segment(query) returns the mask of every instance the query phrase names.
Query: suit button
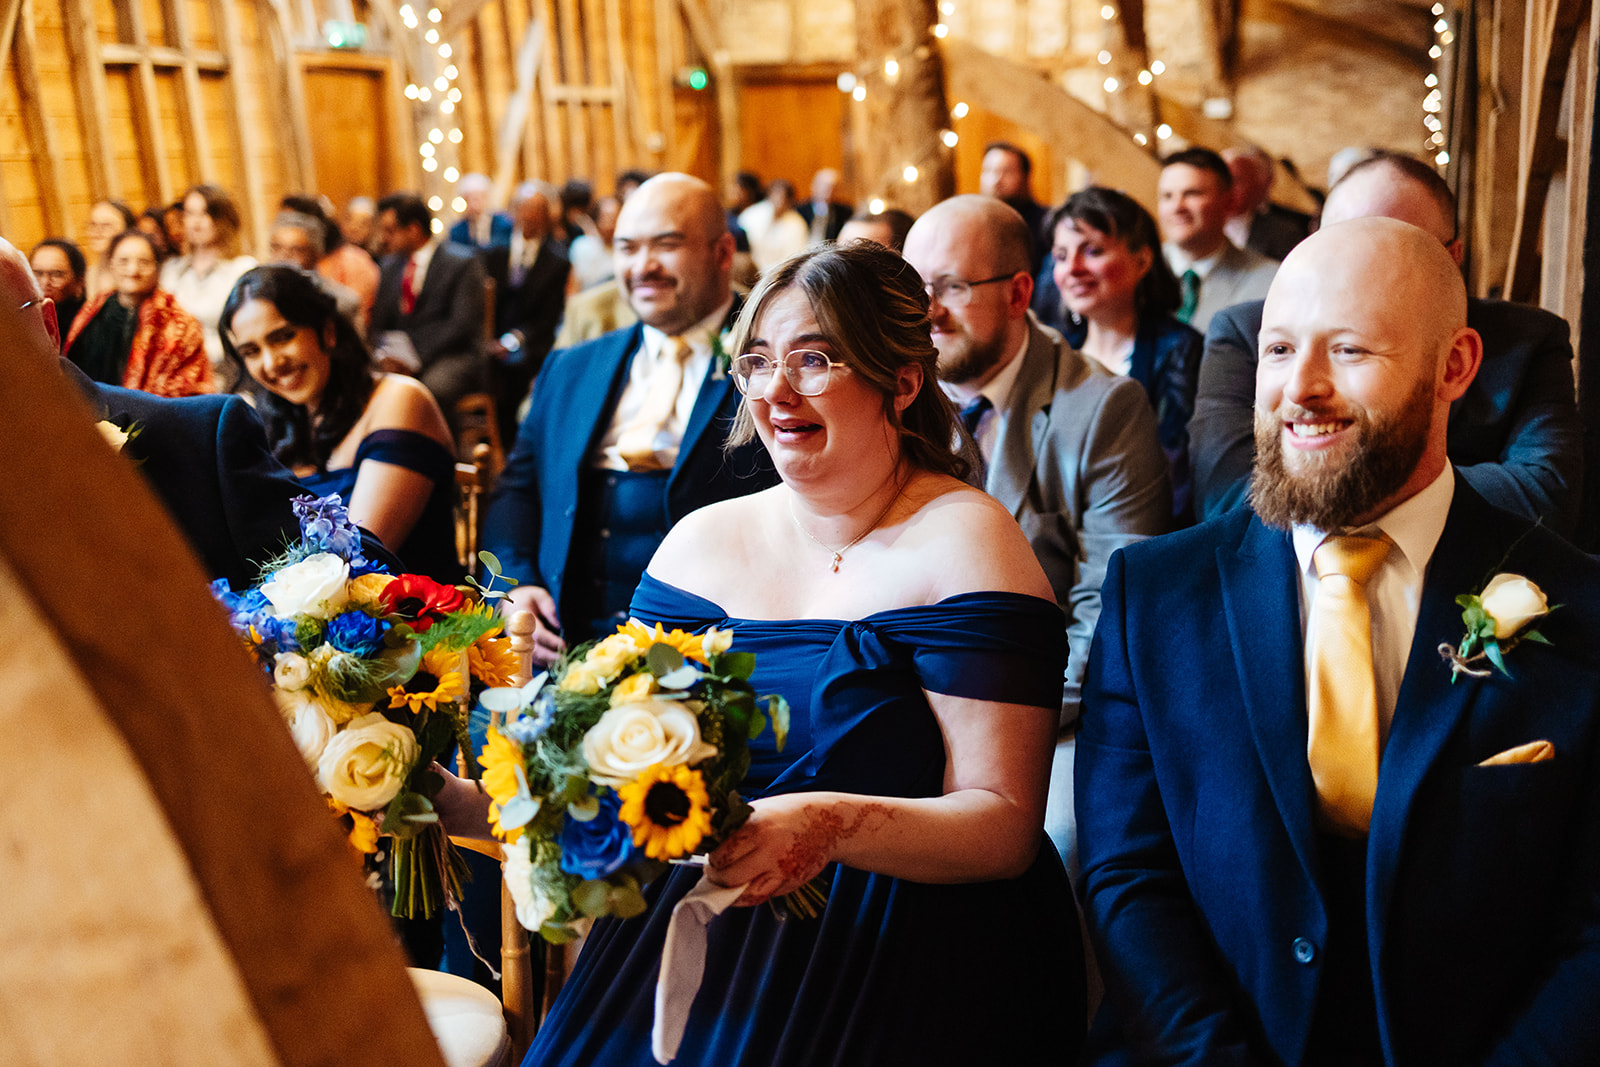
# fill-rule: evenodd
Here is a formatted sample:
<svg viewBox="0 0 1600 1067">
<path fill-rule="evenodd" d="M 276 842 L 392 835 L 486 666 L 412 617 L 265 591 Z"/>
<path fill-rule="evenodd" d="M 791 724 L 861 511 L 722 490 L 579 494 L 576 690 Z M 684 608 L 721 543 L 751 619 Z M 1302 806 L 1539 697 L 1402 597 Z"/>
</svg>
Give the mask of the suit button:
<svg viewBox="0 0 1600 1067">
<path fill-rule="evenodd" d="M 613 475 L 608 475 L 607 482 L 608 487 L 615 487 L 618 483 L 618 479 Z"/>
<path fill-rule="evenodd" d="M 575 516 L 576 509 L 574 504 L 567 507 L 565 513 L 566 517 L 571 518 Z"/>
<path fill-rule="evenodd" d="M 1313 942 L 1303 937 L 1294 939 L 1292 947 L 1294 956 L 1297 962 L 1308 965 L 1316 959 L 1317 949 Z"/>
<path fill-rule="evenodd" d="M 603 539 L 609 538 L 611 534 L 608 528 L 604 528 L 599 531 L 599 536 Z"/>
</svg>

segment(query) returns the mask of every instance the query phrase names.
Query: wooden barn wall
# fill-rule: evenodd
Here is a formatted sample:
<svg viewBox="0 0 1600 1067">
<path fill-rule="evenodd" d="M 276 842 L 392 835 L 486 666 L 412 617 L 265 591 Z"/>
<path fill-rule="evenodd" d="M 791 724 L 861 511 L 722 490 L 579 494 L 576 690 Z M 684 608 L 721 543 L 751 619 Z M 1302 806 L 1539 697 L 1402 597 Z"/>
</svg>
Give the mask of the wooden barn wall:
<svg viewBox="0 0 1600 1067">
<path fill-rule="evenodd" d="M 681 0 L 464 0 L 440 5 L 442 21 L 408 29 L 394 0 L 0 0 L 0 233 L 24 249 L 48 235 L 85 242 L 89 208 L 101 198 L 121 199 L 136 211 L 172 202 L 198 181 L 215 182 L 233 193 L 245 223 L 244 248 L 259 253 L 281 196 L 310 189 L 328 194 L 339 208 L 351 197 L 411 188 L 437 198 L 448 221 L 455 192 L 445 173 L 485 172 L 507 193 L 520 180 L 587 178 L 603 196 L 623 168 L 682 169 L 716 181 L 720 161 L 716 96 L 677 85 L 678 71 L 708 61 L 687 30 Z M 429 84 L 453 63 L 462 99 L 451 115 L 404 97 L 406 84 Z M 367 46 L 357 51 L 330 49 L 322 38 L 326 21 L 354 19 L 367 26 Z M 433 129 L 461 131 L 435 148 L 436 169 L 425 170 L 419 150 Z M 421 35 L 433 25 L 453 53 L 443 61 Z"/>
</svg>

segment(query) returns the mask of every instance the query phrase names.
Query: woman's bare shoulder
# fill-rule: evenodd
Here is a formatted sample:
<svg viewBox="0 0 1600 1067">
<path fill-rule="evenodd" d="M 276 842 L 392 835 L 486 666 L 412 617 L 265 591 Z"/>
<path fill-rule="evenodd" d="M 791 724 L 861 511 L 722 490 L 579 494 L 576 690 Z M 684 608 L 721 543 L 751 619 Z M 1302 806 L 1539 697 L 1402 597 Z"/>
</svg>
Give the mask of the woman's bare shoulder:
<svg viewBox="0 0 1600 1067">
<path fill-rule="evenodd" d="M 654 577 L 692 591 L 700 592 L 737 570 L 740 562 L 749 558 L 752 539 L 761 537 L 767 515 L 780 489 L 774 488 L 708 505 L 686 515 L 672 526 L 647 568 Z"/>
<path fill-rule="evenodd" d="M 364 430 L 368 433 L 383 429 L 400 429 L 414 431 L 433 438 L 453 451 L 453 444 L 442 411 L 430 391 L 417 379 L 395 374 L 384 374 L 379 377 L 367 406 Z"/>
<path fill-rule="evenodd" d="M 1025 535 L 1009 512 L 987 493 L 948 478 L 947 484 L 930 486 L 931 491 L 907 527 L 906 548 L 924 557 L 925 569 L 932 582 L 931 599 L 938 600 L 962 593 L 981 591 L 1009 591 L 1052 599 L 1054 595 Z"/>
</svg>

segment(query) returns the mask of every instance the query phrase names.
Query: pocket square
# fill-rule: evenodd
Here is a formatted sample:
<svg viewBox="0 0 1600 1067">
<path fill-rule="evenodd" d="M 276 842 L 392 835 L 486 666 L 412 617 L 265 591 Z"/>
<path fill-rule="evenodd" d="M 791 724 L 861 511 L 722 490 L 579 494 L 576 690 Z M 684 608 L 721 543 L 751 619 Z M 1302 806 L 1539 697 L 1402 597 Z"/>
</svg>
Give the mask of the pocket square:
<svg viewBox="0 0 1600 1067">
<path fill-rule="evenodd" d="M 1514 747 L 1492 756 L 1478 764 L 1479 767 L 1543 762 L 1554 758 L 1555 752 L 1553 744 L 1547 740 L 1538 740 Z"/>
</svg>

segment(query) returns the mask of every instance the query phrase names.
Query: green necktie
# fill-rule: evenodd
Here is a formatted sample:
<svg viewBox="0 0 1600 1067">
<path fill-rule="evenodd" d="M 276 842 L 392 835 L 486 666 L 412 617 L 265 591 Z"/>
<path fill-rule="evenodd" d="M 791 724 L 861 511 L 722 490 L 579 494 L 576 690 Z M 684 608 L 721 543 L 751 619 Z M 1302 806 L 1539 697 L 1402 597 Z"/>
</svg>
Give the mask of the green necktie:
<svg viewBox="0 0 1600 1067">
<path fill-rule="evenodd" d="M 1179 320 L 1187 324 L 1191 321 L 1198 303 L 1200 286 L 1200 277 L 1193 269 L 1184 272 L 1180 279 L 1181 303 L 1176 316 Z"/>
</svg>

